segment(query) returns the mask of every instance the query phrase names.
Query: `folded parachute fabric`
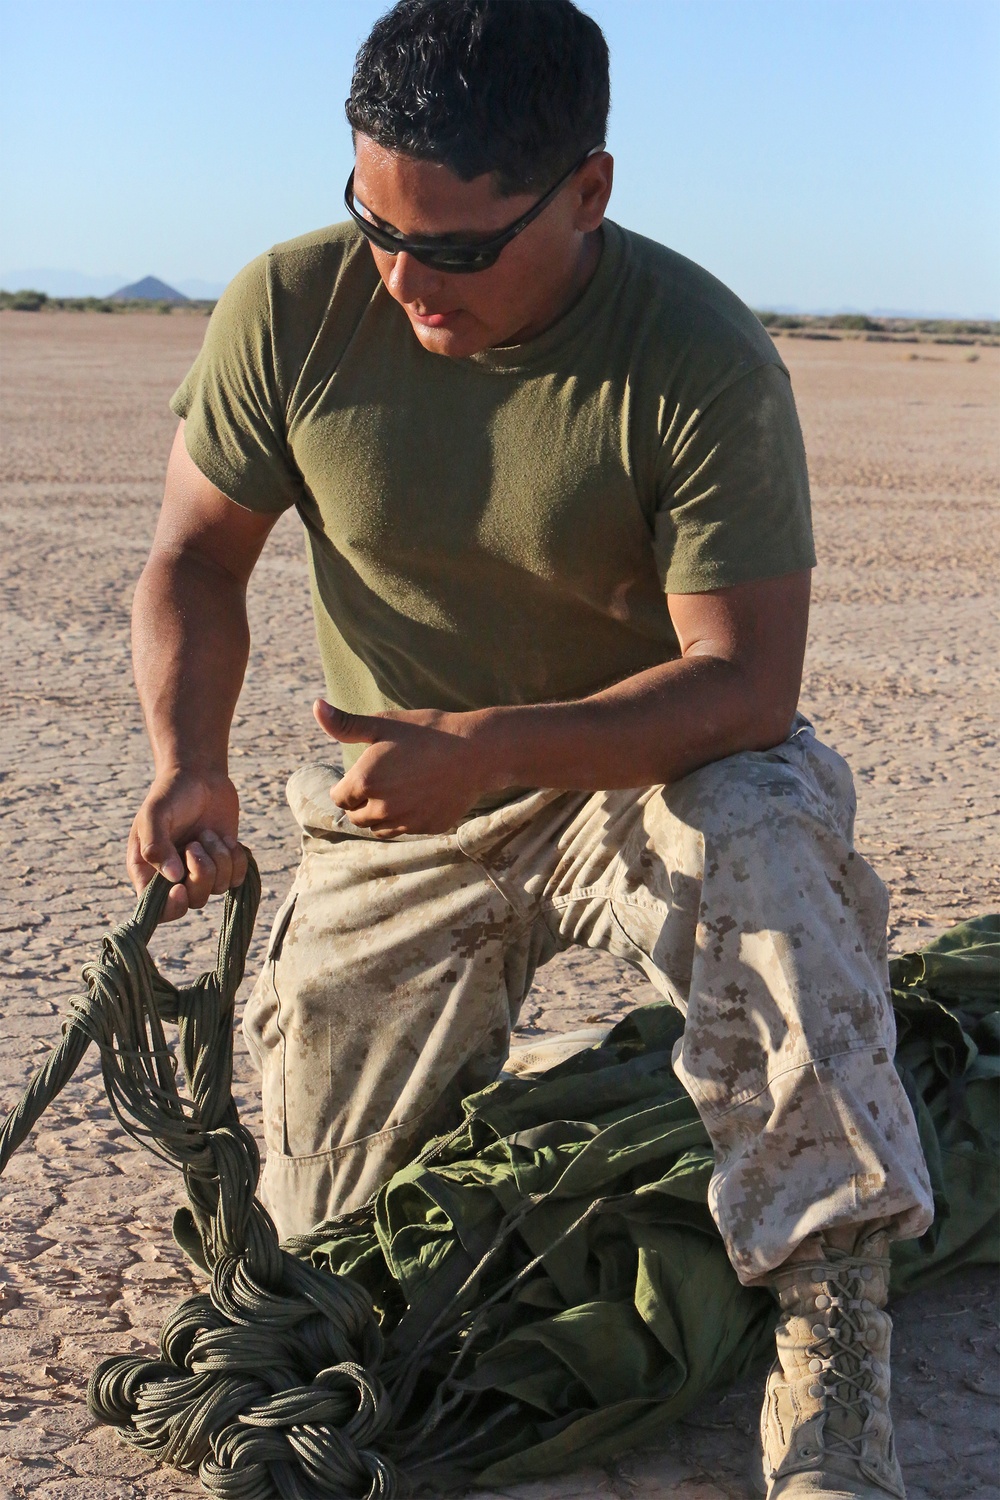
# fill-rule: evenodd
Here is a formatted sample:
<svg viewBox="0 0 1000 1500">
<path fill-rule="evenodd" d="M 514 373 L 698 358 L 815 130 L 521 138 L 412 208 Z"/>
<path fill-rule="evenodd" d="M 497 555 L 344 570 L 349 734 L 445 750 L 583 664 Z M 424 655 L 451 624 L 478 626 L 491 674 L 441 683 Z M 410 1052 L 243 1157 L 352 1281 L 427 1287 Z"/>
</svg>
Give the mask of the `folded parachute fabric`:
<svg viewBox="0 0 1000 1500">
<path fill-rule="evenodd" d="M 670 1066 L 683 1018 L 667 1003 L 651 1003 L 631 1012 L 599 1046 L 574 1055 L 539 1077 L 509 1076 L 466 1100 L 464 1125 L 432 1143 L 380 1191 L 370 1206 L 286 1246 L 320 1267 L 363 1283 L 379 1312 L 387 1338 L 385 1379 L 405 1396 L 409 1467 L 457 1467 L 494 1486 L 600 1460 L 655 1435 L 712 1389 L 733 1381 L 770 1350 L 776 1312 L 768 1292 L 740 1286 L 705 1203 L 714 1158 L 706 1131 Z M 890 972 L 898 1030 L 896 1065 L 914 1107 L 935 1190 L 936 1221 L 922 1240 L 893 1246 L 893 1291 L 926 1285 L 956 1268 L 999 1261 L 1000 917 L 963 922 L 921 952 L 893 960 Z"/>
<path fill-rule="evenodd" d="M 928 1284 L 957 1268 L 998 1262 L 1000 1228 L 1000 916 L 992 915 L 959 924 L 922 950 L 891 960 L 890 974 L 897 1031 L 895 1062 L 915 1112 L 935 1194 L 935 1222 L 922 1239 L 893 1246 L 893 1292 L 908 1291 Z"/>
</svg>

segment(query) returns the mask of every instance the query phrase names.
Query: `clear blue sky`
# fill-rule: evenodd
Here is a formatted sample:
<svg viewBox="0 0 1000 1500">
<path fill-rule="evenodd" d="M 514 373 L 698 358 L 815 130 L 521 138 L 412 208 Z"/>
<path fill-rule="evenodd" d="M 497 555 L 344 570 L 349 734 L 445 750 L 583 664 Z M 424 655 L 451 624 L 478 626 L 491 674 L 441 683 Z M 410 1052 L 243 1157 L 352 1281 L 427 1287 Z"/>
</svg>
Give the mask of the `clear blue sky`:
<svg viewBox="0 0 1000 1500">
<path fill-rule="evenodd" d="M 704 263 L 755 307 L 889 309 L 1000 317 L 1000 6 L 996 0 L 583 0 L 605 30 L 612 50 L 614 101 L 609 145 L 618 160 L 612 216 Z M 244 262 L 272 243 L 337 219 L 352 152 L 343 110 L 355 48 L 384 4 L 358 0 L 0 0 L 0 283 L 21 268 L 69 269 L 98 278 L 155 274 L 171 282 L 224 283 Z"/>
</svg>

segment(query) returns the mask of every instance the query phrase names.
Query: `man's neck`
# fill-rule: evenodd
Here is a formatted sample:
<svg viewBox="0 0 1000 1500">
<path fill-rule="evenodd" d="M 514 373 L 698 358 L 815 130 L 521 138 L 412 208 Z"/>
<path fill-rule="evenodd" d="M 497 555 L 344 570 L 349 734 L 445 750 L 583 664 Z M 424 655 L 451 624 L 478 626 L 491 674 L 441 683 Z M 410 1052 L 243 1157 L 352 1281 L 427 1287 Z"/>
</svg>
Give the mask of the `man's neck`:
<svg viewBox="0 0 1000 1500">
<path fill-rule="evenodd" d="M 536 317 L 497 347 L 507 348 L 528 342 L 544 333 L 561 319 L 581 298 L 597 270 L 603 251 L 603 229 L 599 229 L 582 237 L 579 253 L 569 269 L 568 275 L 549 298 L 545 307 Z"/>
</svg>

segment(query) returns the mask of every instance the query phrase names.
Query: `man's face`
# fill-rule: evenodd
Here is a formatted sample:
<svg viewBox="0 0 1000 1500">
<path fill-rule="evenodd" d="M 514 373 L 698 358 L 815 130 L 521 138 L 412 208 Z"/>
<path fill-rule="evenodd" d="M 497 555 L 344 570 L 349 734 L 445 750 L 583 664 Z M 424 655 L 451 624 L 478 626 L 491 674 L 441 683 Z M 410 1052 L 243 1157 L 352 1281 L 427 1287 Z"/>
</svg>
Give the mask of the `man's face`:
<svg viewBox="0 0 1000 1500">
<path fill-rule="evenodd" d="M 394 255 L 371 246 L 375 263 L 388 292 L 404 309 L 418 340 L 430 352 L 461 359 L 495 346 L 523 342 L 553 322 L 586 284 L 600 254 L 597 234 L 611 190 L 612 159 L 604 152 L 588 159 L 544 211 L 503 249 L 494 267 L 468 274 L 443 273 L 421 263 L 405 251 Z M 465 182 L 444 166 L 386 150 L 367 137 L 357 135 L 354 195 L 373 216 L 413 239 L 449 234 L 475 240 L 496 234 L 531 208 L 544 191 L 500 197 L 489 174 Z"/>
</svg>

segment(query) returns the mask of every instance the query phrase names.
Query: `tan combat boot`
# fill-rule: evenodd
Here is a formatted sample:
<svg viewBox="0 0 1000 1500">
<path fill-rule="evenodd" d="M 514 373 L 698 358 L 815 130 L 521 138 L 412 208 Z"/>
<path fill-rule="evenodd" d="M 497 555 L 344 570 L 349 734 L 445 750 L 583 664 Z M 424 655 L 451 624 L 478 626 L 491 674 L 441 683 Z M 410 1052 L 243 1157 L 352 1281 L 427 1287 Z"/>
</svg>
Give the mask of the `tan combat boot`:
<svg viewBox="0 0 1000 1500">
<path fill-rule="evenodd" d="M 768 1378 L 761 1425 L 764 1490 L 769 1500 L 906 1500 L 903 1480 L 895 1454 L 889 1409 L 891 1321 L 883 1310 L 887 1299 L 889 1270 L 888 1239 L 883 1229 L 852 1233 L 853 1250 L 838 1249 L 820 1235 L 805 1243 L 795 1257 L 769 1279 L 779 1298 L 782 1316 L 776 1331 L 778 1358 Z"/>
</svg>

